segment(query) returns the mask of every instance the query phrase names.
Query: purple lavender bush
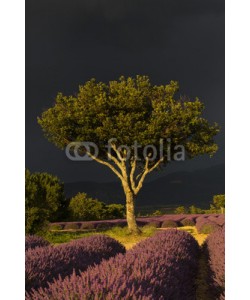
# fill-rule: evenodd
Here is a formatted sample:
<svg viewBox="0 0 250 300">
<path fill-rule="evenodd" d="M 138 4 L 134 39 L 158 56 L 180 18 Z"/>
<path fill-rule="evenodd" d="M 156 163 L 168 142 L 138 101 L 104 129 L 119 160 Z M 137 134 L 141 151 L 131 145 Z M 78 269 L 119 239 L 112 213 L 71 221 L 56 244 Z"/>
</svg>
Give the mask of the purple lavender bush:
<svg viewBox="0 0 250 300">
<path fill-rule="evenodd" d="M 223 226 L 225 223 L 225 216 L 226 215 L 222 214 L 218 216 L 216 220 L 216 223 L 221 226 Z"/>
<path fill-rule="evenodd" d="M 170 220 L 166 220 L 162 222 L 161 228 L 174 228 L 178 227 L 178 223 L 176 221 Z"/>
<path fill-rule="evenodd" d="M 179 222 L 185 218 L 186 216 L 182 214 L 183 215 L 177 215 L 179 214 L 175 215 L 177 214 L 174 214 L 170 215 L 165 215 L 161 216 L 162 221 L 167 220 L 172 220 L 178 222 Z"/>
<path fill-rule="evenodd" d="M 209 220 L 217 224 L 217 225 L 221 225 L 220 226 L 224 224 L 225 220 L 225 219 L 224 215 L 211 215 L 208 217 L 208 221 Z"/>
<path fill-rule="evenodd" d="M 158 233 L 152 237 L 142 241 L 124 255 L 120 254 L 98 265 L 89 268 L 78 276 L 74 274 L 64 279 L 59 279 L 49 284 L 49 288 L 41 288 L 37 290 L 33 290 L 26 296 L 26 300 L 41 300 L 58 299 L 63 300 L 102 299 L 109 300 L 113 299 L 168 300 L 180 299 L 191 300 L 195 299 L 195 287 L 194 280 L 197 270 L 197 259 L 199 252 L 199 247 L 197 242 L 191 235 L 186 232 L 172 229 Z"/>
<path fill-rule="evenodd" d="M 208 216 L 208 219 L 212 221 L 216 221 L 216 219 L 220 216 L 217 214 L 212 214 Z"/>
<path fill-rule="evenodd" d="M 147 225 L 150 221 L 149 220 L 145 218 L 144 220 L 142 219 L 138 219 L 137 222 L 138 226 L 143 226 Z"/>
<path fill-rule="evenodd" d="M 195 226 L 196 222 L 195 224 L 194 218 L 191 217 L 187 217 L 182 220 L 180 222 L 182 226 Z"/>
<path fill-rule="evenodd" d="M 211 234 L 210 234 L 205 243 L 205 247 L 206 247 L 208 253 L 209 263 L 211 271 L 211 281 L 215 296 L 215 299 L 219 299 L 221 300 L 225 299 L 225 232 L 224 228 L 220 228 L 215 232 Z"/>
<path fill-rule="evenodd" d="M 210 218 L 214 218 L 212 221 L 220 226 L 224 224 L 225 220 L 224 215 L 218 215 L 212 216 L 207 214 L 207 215 L 203 214 L 203 215 L 198 214 L 184 215 L 169 214 L 165 215 L 150 217 L 143 217 L 137 218 L 137 222 L 139 226 L 144 226 L 152 222 L 152 226 L 158 225 L 159 223 L 161 224 L 165 221 L 176 222 L 178 226 L 183 226 L 183 222 L 191 225 L 184 225 L 187 226 L 194 226 L 192 221 L 183 221 L 187 219 L 192 219 L 196 224 L 196 221 L 205 220 L 203 219 L 209 220 Z M 51 223 L 50 228 L 54 229 L 54 225 L 59 225 L 63 229 L 71 229 L 75 230 L 80 229 L 94 229 L 103 230 L 118 226 L 121 227 L 127 226 L 126 219 L 116 219 L 114 220 L 88 221 L 80 222 L 69 222 Z M 57 230 L 57 226 L 55 227 Z"/>
<path fill-rule="evenodd" d="M 49 245 L 49 242 L 47 241 L 43 238 L 39 236 L 31 235 L 27 235 L 25 238 L 25 250 L 32 249 L 36 247 L 44 247 Z"/>
<path fill-rule="evenodd" d="M 97 235 L 80 239 L 68 243 L 53 247 L 54 246 L 49 246 L 41 248 L 36 248 L 26 251 L 26 264 L 25 268 L 26 280 L 26 290 L 28 291 L 32 288 L 44 287 L 55 278 L 58 278 L 59 274 L 63 278 L 68 275 L 72 274 L 74 269 L 77 275 L 81 271 L 86 270 L 88 266 L 101 262 L 101 260 L 109 258 L 119 253 L 125 253 L 125 248 L 117 241 L 107 236 L 101 235 Z"/>
<path fill-rule="evenodd" d="M 100 222 L 100 223 L 96 225 L 96 229 L 100 231 L 104 230 L 104 231 L 109 229 L 111 228 L 113 224 L 112 223 L 104 222 Z"/>
<path fill-rule="evenodd" d="M 199 215 L 195 217 L 196 222 L 198 222 L 205 219 L 208 219 L 209 215 L 201 214 L 203 215 Z"/>
<path fill-rule="evenodd" d="M 220 226 L 214 222 L 210 221 L 209 219 L 204 217 L 205 218 L 200 218 L 196 219 L 196 226 L 198 233 L 209 234 L 215 231 L 220 228 Z"/>
</svg>

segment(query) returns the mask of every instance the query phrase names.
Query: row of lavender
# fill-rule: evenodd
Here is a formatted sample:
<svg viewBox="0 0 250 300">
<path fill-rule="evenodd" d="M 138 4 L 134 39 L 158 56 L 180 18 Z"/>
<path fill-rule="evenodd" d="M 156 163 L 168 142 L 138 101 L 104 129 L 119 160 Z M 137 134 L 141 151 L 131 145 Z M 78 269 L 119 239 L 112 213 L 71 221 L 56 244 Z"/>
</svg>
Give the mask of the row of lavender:
<svg viewBox="0 0 250 300">
<path fill-rule="evenodd" d="M 25 238 L 25 250 L 37 248 L 35 247 L 42 247 L 50 245 L 50 243 L 46 240 L 39 236 L 31 235 L 27 235 Z"/>
<path fill-rule="evenodd" d="M 49 283 L 47 288 L 40 288 L 37 290 L 31 290 L 26 296 L 26 300 L 40 300 L 57 299 L 64 300 L 72 299 L 76 300 L 85 299 L 132 299 L 145 300 L 153 299 L 157 300 L 184 299 L 188 300 L 195 299 L 195 278 L 197 270 L 197 263 L 199 252 L 199 247 L 196 241 L 188 232 L 171 229 L 156 234 L 156 235 L 141 242 L 124 254 L 119 254 L 107 260 L 103 260 L 100 264 L 88 268 L 86 272 L 81 272 L 79 277 L 74 272 L 71 276 L 64 278 L 60 278 L 52 283 Z"/>
<path fill-rule="evenodd" d="M 216 216 L 211 215 L 207 217 L 205 216 L 201 216 L 197 218 L 196 219 L 196 227 L 198 232 L 201 233 L 208 234 L 216 231 L 225 225 L 225 215 L 220 215 L 216 217 Z"/>
<path fill-rule="evenodd" d="M 26 237 L 26 245 L 25 260 L 26 290 L 28 291 L 33 288 L 46 287 L 47 283 L 53 281 L 54 278 L 57 279 L 59 275 L 63 278 L 73 273 L 74 269 L 78 275 L 80 271 L 86 270 L 89 266 L 100 262 L 104 259 L 107 259 L 119 253 L 125 253 L 125 248 L 117 241 L 107 236 L 101 235 L 92 236 L 80 239 L 64 244 L 57 246 L 47 245 L 47 242 L 41 238 L 33 236 Z"/>
<path fill-rule="evenodd" d="M 137 222 L 139 226 L 143 226 L 147 225 L 156 227 L 157 228 L 164 228 L 184 226 L 196 226 L 199 233 L 209 233 L 220 227 L 224 225 L 225 221 L 225 214 L 212 214 L 200 215 L 196 215 L 165 215 L 156 217 L 144 218 L 138 218 Z M 116 220 L 97 221 L 79 222 L 71 222 L 51 223 L 50 228 L 52 230 L 82 230 L 89 229 L 87 230 L 96 229 L 105 229 L 110 228 L 114 226 L 126 226 L 126 220 L 122 219 L 118 219 Z"/>
<path fill-rule="evenodd" d="M 205 243 L 204 247 L 207 252 L 210 268 L 211 274 L 210 273 L 211 279 L 212 290 L 214 293 L 214 299 L 223 300 L 225 299 L 225 228 L 223 227 L 213 233 L 209 235 Z"/>
</svg>

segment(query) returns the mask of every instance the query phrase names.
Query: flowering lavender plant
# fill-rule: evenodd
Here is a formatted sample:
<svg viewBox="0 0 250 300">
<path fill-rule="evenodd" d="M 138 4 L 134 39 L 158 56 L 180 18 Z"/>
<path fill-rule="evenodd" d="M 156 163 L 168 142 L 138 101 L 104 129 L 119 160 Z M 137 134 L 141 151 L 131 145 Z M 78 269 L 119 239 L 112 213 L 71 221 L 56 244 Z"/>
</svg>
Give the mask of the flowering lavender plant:
<svg viewBox="0 0 250 300">
<path fill-rule="evenodd" d="M 209 263 L 211 271 L 211 277 L 216 299 L 221 299 L 221 300 L 225 298 L 224 291 L 225 293 L 225 230 L 224 228 L 220 228 L 215 232 L 209 235 L 209 236 L 206 241 L 205 246 L 207 250 L 209 259 Z"/>
<path fill-rule="evenodd" d="M 187 217 L 182 220 L 180 222 L 182 226 L 195 226 L 195 222 L 194 218 L 190 217 Z"/>
<path fill-rule="evenodd" d="M 201 217 L 196 219 L 196 227 L 198 232 L 200 233 L 209 234 L 217 230 L 220 226 L 214 222 L 210 220 L 206 217 Z"/>
<path fill-rule="evenodd" d="M 91 268 L 77 276 L 75 273 L 64 279 L 61 278 L 49 284 L 49 288 L 41 288 L 37 291 L 33 290 L 26 297 L 27 300 L 42 300 L 57 299 L 64 300 L 75 299 L 73 300 L 102 299 L 108 300 L 115 299 L 148 300 L 167 300 L 180 299 L 191 300 L 195 299 L 194 279 L 196 274 L 197 266 L 197 258 L 199 251 L 199 247 L 195 239 L 187 232 L 171 229 L 160 233 L 143 241 L 138 244 L 124 255 L 120 254 Z"/>
<path fill-rule="evenodd" d="M 59 274 L 63 278 L 68 275 L 72 275 L 73 269 L 78 275 L 80 271 L 86 270 L 88 266 L 101 262 L 101 260 L 109 258 L 119 253 L 125 253 L 125 248 L 117 241 L 107 236 L 101 235 L 97 235 L 85 238 L 84 238 L 54 247 L 50 246 L 28 250 L 26 252 L 26 290 L 30 290 L 31 288 L 35 288 L 47 286 L 47 282 L 51 282 L 54 278 L 58 278 Z"/>
<path fill-rule="evenodd" d="M 50 243 L 41 237 L 33 235 L 27 235 L 25 238 L 25 250 L 32 249 L 36 247 L 42 247 L 50 245 L 48 244 Z"/>
<path fill-rule="evenodd" d="M 172 228 L 170 227 L 174 228 L 178 227 L 178 223 L 176 221 L 170 220 L 165 220 L 164 222 L 163 220 L 161 227 L 164 228 Z"/>
</svg>

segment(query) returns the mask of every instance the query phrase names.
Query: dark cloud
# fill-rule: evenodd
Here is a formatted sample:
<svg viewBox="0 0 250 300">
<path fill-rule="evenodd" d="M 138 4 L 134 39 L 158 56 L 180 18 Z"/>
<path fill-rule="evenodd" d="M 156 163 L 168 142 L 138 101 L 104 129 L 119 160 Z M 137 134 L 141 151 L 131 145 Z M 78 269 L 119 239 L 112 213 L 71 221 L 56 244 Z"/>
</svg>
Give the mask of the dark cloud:
<svg viewBox="0 0 250 300">
<path fill-rule="evenodd" d="M 202 167 L 209 164 L 224 162 L 224 16 L 224 0 L 189 0 L 161 0 L 102 1 L 95 0 L 87 1 L 79 0 L 69 1 L 61 0 L 45 1 L 38 0 L 34 1 L 26 0 L 26 144 L 26 165 L 33 170 L 46 170 L 57 174 L 65 180 L 95 179 L 102 180 L 106 177 L 107 171 L 93 163 L 77 164 L 67 161 L 63 153 L 56 149 L 45 140 L 40 129 L 37 124 L 36 118 L 45 109 L 52 105 L 54 97 L 59 90 L 67 94 L 74 93 L 80 84 L 92 77 L 105 81 L 114 79 L 122 75 L 148 74 L 155 84 L 165 83 L 172 79 L 179 80 L 182 94 L 201 97 L 206 106 L 205 115 L 212 121 L 218 121 L 222 126 L 222 133 L 217 137 L 221 149 L 213 160 L 202 158 L 191 164 L 183 164 L 183 168 Z"/>
</svg>

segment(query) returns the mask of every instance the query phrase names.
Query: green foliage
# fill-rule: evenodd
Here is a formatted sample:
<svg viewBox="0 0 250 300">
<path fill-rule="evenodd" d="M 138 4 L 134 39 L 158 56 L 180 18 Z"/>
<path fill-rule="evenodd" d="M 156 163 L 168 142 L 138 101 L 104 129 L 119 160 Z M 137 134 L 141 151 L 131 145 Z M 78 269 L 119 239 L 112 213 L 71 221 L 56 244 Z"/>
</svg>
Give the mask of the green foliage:
<svg viewBox="0 0 250 300">
<path fill-rule="evenodd" d="M 161 226 L 161 222 L 157 221 L 152 221 L 143 226 L 143 228 L 149 228 L 147 227 L 153 228 L 151 227 L 156 228 L 160 228 Z"/>
<path fill-rule="evenodd" d="M 215 195 L 213 198 L 213 203 L 215 207 L 219 209 L 220 208 L 222 207 L 225 208 L 225 194 L 221 194 L 219 195 Z"/>
<path fill-rule="evenodd" d="M 147 224 L 149 225 L 146 225 L 141 228 L 142 234 L 143 236 L 148 237 L 152 236 L 157 230 L 157 229 L 158 228 L 153 225 Z"/>
<path fill-rule="evenodd" d="M 174 228 L 178 227 L 178 226 L 177 222 L 176 222 L 172 220 L 167 220 L 163 221 L 163 222 L 161 226 L 163 228 Z"/>
<path fill-rule="evenodd" d="M 69 213 L 71 221 L 92 221 L 97 220 L 112 219 L 123 218 L 125 214 L 125 210 L 124 205 L 118 204 L 113 204 L 107 205 L 104 203 L 90 197 L 85 193 L 79 193 L 71 199 L 69 205 Z"/>
<path fill-rule="evenodd" d="M 52 244 L 59 244 L 69 242 L 69 241 L 84 237 L 87 237 L 92 235 L 96 233 L 90 232 L 83 232 L 85 233 L 78 231 L 71 232 L 57 231 L 47 231 L 45 234 L 45 238 Z"/>
<path fill-rule="evenodd" d="M 72 221 L 84 221 L 97 220 L 101 220 L 103 215 L 104 205 L 105 204 L 95 199 L 88 197 L 86 193 L 79 193 L 71 199 L 69 204 L 69 208 L 70 216 Z"/>
<path fill-rule="evenodd" d="M 103 231 L 93 232 L 85 232 L 77 231 L 73 232 L 57 231 L 50 231 L 46 233 L 46 240 L 47 240 L 52 244 L 59 244 L 68 242 L 76 239 L 90 236 L 98 234 L 104 234 L 116 239 L 125 245 L 138 242 L 143 239 L 151 236 L 156 232 L 156 228 L 148 226 L 141 227 L 141 235 L 138 237 L 131 237 L 130 231 L 129 230 L 127 226 L 125 227 L 116 226 L 114 227 L 107 229 L 109 230 L 104 229 Z"/>
<path fill-rule="evenodd" d="M 153 216 L 159 216 L 164 214 L 159 210 L 157 210 L 153 212 L 152 215 Z"/>
<path fill-rule="evenodd" d="M 180 222 L 182 226 L 195 226 L 195 221 L 194 220 L 189 218 L 186 218 L 180 221 Z"/>
<path fill-rule="evenodd" d="M 210 205 L 210 209 L 205 212 L 208 213 L 225 213 L 225 195 L 223 194 L 219 194 L 221 195 L 215 195 L 213 198 L 213 203 Z"/>
<path fill-rule="evenodd" d="M 204 214 L 205 212 L 203 209 L 196 207 L 193 205 L 189 207 L 188 212 L 191 214 Z"/>
<path fill-rule="evenodd" d="M 134 240 L 135 238 L 131 236 L 128 227 L 122 227 L 116 226 L 106 230 L 105 228 L 103 231 L 93 232 L 83 232 L 79 231 L 71 232 L 57 231 L 59 232 L 48 231 L 45 236 L 48 241 L 52 244 L 58 244 L 68 242 L 72 240 L 84 237 L 86 237 L 98 234 L 104 234 L 121 241 L 123 243 L 129 243 L 132 241 L 138 242 L 140 240 Z M 142 235 L 141 233 L 140 239 L 141 239 L 152 236 L 156 231 L 156 228 L 155 228 L 151 226 L 143 226 L 145 227 L 141 227 Z"/>
<path fill-rule="evenodd" d="M 62 230 L 63 229 L 61 225 L 57 224 L 52 224 L 49 226 L 49 230 Z"/>
<path fill-rule="evenodd" d="M 185 214 L 186 212 L 186 208 L 184 206 L 180 206 L 175 209 L 175 214 Z"/>
<path fill-rule="evenodd" d="M 108 204 L 110 205 L 105 205 L 103 215 L 103 219 L 115 219 L 124 218 L 125 216 L 125 209 L 124 205 L 118 204 Z"/>
<path fill-rule="evenodd" d="M 55 105 L 44 112 L 38 121 L 48 139 L 58 147 L 62 149 L 73 141 L 88 141 L 95 142 L 99 147 L 99 157 L 107 160 L 107 150 L 105 146 L 110 138 L 116 138 L 119 145 L 123 144 L 132 147 L 136 141 L 143 146 L 150 144 L 158 147 L 160 138 L 171 138 L 171 147 L 182 144 L 185 148 L 187 157 L 191 158 L 204 153 L 212 155 L 218 150 L 213 138 L 219 131 L 217 124 L 211 125 L 201 116 L 205 106 L 197 98 L 193 101 L 183 97 L 175 99 L 175 95 L 178 90 L 178 83 L 173 81 L 166 85 L 155 86 L 151 84 L 148 76 L 138 76 L 134 78 L 121 76 L 118 81 L 111 81 L 107 84 L 92 79 L 79 87 L 79 91 L 74 95 L 66 96 L 59 92 L 55 100 Z"/>
<path fill-rule="evenodd" d="M 114 237 L 114 236 L 119 237 L 125 237 L 130 235 L 130 233 L 127 226 L 123 227 L 117 226 L 115 226 L 111 228 L 104 234 L 107 234 Z"/>
<path fill-rule="evenodd" d="M 215 225 L 217 224 L 204 224 L 200 230 L 199 234 L 200 233 L 205 234 L 209 234 L 213 232 L 215 229 L 216 231 L 216 229 L 218 225 L 216 227 Z"/>
<path fill-rule="evenodd" d="M 127 226 L 126 227 L 122 227 L 117 226 L 113 227 L 107 231 L 105 231 L 105 234 L 110 236 L 111 237 L 118 239 L 122 237 L 127 237 L 130 239 L 131 239 L 130 232 Z M 156 232 L 156 228 L 152 226 L 148 226 L 144 225 L 146 226 L 140 227 L 141 231 L 141 237 L 148 237 L 152 235 L 152 234 Z"/>
<path fill-rule="evenodd" d="M 215 214 L 220 212 L 222 210 L 218 210 L 213 204 L 211 204 L 209 209 L 204 212 L 209 214 L 210 213 L 214 214 L 213 213 Z"/>
<path fill-rule="evenodd" d="M 49 221 L 53 221 L 57 219 L 57 214 L 60 209 L 64 204 L 65 200 L 63 185 L 57 177 L 46 173 L 37 173 L 31 174 L 29 170 L 25 170 L 25 229 L 27 234 L 35 234 L 43 232 L 47 226 Z"/>
</svg>

